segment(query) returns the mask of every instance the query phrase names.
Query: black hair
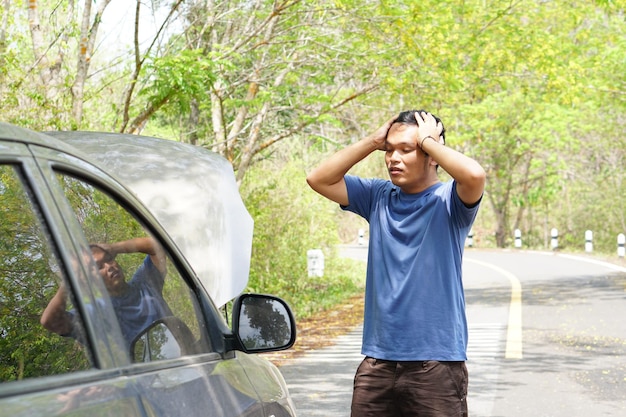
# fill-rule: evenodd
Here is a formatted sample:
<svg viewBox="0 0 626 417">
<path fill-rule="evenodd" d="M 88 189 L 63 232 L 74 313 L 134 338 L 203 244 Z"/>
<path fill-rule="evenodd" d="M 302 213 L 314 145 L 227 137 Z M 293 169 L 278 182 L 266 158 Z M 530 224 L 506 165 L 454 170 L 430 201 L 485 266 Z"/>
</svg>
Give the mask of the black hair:
<svg viewBox="0 0 626 417">
<path fill-rule="evenodd" d="M 90 244 L 89 247 L 93 255 L 94 250 L 98 250 L 102 252 L 103 253 L 105 257 L 109 257 L 113 259 L 117 258 L 116 257 L 116 255 L 103 248 L 103 247 L 97 244 Z"/>
<path fill-rule="evenodd" d="M 101 246 L 97 244 L 90 244 L 89 247 L 92 251 L 95 249 L 97 249 L 106 254 L 108 254 L 110 253 Z"/>
<path fill-rule="evenodd" d="M 398 123 L 408 125 L 417 125 L 417 122 L 415 118 L 415 112 L 428 112 L 425 110 L 407 110 L 409 111 L 404 111 L 400 113 L 393 123 Z M 435 115 L 431 113 L 437 122 L 442 124 L 442 131 L 440 135 L 443 139 L 445 145 L 445 127 L 442 122 L 440 118 Z"/>
</svg>

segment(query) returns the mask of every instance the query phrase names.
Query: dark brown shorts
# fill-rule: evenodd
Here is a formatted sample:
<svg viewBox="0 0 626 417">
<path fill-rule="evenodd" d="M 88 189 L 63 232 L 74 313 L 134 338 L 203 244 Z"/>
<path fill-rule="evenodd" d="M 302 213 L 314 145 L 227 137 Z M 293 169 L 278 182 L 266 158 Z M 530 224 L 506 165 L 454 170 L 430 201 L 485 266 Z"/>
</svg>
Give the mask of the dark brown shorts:
<svg viewBox="0 0 626 417">
<path fill-rule="evenodd" d="M 414 361 L 408 362 L 387 361 L 366 357 L 362 362 L 356 372 L 352 402 L 352 417 L 385 417 L 406 417 L 410 416 L 425 417 L 467 417 L 467 399 L 468 375 L 465 362 Z"/>
</svg>

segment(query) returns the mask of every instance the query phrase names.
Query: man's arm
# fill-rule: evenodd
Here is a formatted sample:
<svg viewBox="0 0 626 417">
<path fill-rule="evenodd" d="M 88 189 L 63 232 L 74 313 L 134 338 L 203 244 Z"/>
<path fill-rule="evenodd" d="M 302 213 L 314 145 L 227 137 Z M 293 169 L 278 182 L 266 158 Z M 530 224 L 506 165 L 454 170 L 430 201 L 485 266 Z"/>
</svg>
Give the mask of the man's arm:
<svg viewBox="0 0 626 417">
<path fill-rule="evenodd" d="M 56 293 L 50 301 L 42 314 L 40 321 L 41 325 L 46 329 L 50 331 L 64 336 L 70 334 L 72 330 L 72 319 L 70 314 L 66 311 L 67 305 L 67 291 L 63 282 L 61 283 Z"/>
<path fill-rule="evenodd" d="M 153 264 L 154 264 L 164 277 L 166 273 L 166 257 L 165 252 L 159 243 L 154 239 L 150 237 L 141 237 L 123 241 L 101 245 L 103 248 L 114 256 L 121 253 L 143 253 L 149 255 Z"/>
<path fill-rule="evenodd" d="M 383 150 L 388 131 L 396 117 L 395 115 L 373 133 L 360 141 L 346 147 L 342 149 L 323 162 L 308 174 L 306 180 L 310 187 L 317 192 L 327 198 L 337 203 L 345 206 L 349 205 L 348 195 L 344 177 L 351 168 L 370 154 L 377 150 Z"/>
<path fill-rule="evenodd" d="M 442 130 L 442 126 L 436 122 L 435 118 L 430 113 L 422 112 L 415 115 L 418 125 L 418 144 L 424 152 L 431 156 L 457 183 L 456 191 L 459 197 L 466 205 L 471 205 L 477 203 L 483 194 L 486 178 L 486 173 L 480 164 L 473 159 L 461 153 L 443 145 L 439 140 L 439 136 Z"/>
</svg>

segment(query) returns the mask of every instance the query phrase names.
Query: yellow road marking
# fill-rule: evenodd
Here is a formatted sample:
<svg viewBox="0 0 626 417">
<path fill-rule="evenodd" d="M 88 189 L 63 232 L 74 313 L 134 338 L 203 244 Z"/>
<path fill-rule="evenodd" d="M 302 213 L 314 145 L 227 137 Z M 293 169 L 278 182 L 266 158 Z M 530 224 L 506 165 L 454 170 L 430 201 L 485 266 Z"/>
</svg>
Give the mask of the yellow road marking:
<svg viewBox="0 0 626 417">
<path fill-rule="evenodd" d="M 509 279 L 511 286 L 511 297 L 509 311 L 507 334 L 505 353 L 505 359 L 523 359 L 522 326 L 522 290 L 520 281 L 516 276 L 508 271 L 491 264 L 466 257 L 463 259 L 491 269 L 503 275 Z"/>
</svg>

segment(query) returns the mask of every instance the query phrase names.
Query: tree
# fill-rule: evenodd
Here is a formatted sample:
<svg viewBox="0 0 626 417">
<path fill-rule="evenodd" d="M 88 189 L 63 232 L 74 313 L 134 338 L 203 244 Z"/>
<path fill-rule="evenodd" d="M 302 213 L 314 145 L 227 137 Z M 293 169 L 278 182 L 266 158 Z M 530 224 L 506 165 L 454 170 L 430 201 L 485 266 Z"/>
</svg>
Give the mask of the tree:
<svg viewBox="0 0 626 417">
<path fill-rule="evenodd" d="M 5 22 L 9 22 L 8 16 L 13 15 L 11 22 L 17 26 L 5 24 L 2 29 L 2 62 L 8 66 L 4 73 L 9 82 L 0 92 L 14 107 L 10 108 L 12 117 L 38 127 L 51 126 L 62 127 L 71 126 L 75 128 L 81 124 L 85 97 L 85 88 L 101 17 L 110 0 L 99 1 L 95 12 L 91 9 L 95 2 L 85 0 L 77 10 L 75 1 L 63 1 L 52 5 L 44 0 L 28 0 L 25 4 L 20 1 L 13 3 L 6 1 L 3 13 Z M 28 24 L 31 46 L 26 52 L 14 50 L 15 43 L 25 43 L 24 33 L 16 28 L 24 16 L 25 11 Z M 46 18 L 42 22 L 42 14 Z"/>
<path fill-rule="evenodd" d="M 168 123 L 183 126 L 185 141 L 208 147 L 222 154 L 233 163 L 239 183 L 253 163 L 263 152 L 283 140 L 304 132 L 315 123 L 332 122 L 339 108 L 376 88 L 376 77 L 368 63 L 369 59 L 363 52 L 365 46 L 359 38 L 347 36 L 348 10 L 332 7 L 332 3 L 297 0 L 268 1 L 268 0 L 224 2 L 191 1 L 185 5 L 186 26 L 184 43 L 178 44 L 180 50 L 178 54 L 155 60 L 150 68 L 153 73 L 152 82 L 144 91 L 149 92 L 146 108 L 163 108 Z"/>
<path fill-rule="evenodd" d="M 84 129 L 90 126 L 103 130 L 111 111 L 116 111 L 118 107 L 112 97 L 119 97 L 123 109 L 127 109 L 135 98 L 133 94 L 145 56 L 150 56 L 158 40 L 163 38 L 164 28 L 170 24 L 171 14 L 166 18 L 145 51 L 140 48 L 138 34 L 141 25 L 140 10 L 146 10 L 139 0 L 135 9 L 135 28 L 133 44 L 135 63 L 135 72 L 120 71 L 120 58 L 114 57 L 98 43 L 101 24 L 111 0 L 85 1 L 65 0 L 54 2 L 47 0 L 14 1 L 5 1 L 0 10 L 3 24 L 0 28 L 0 62 L 4 65 L 0 76 L 3 82 L 0 89 L 3 105 L 3 118 L 16 124 L 37 129 Z M 126 81 L 126 93 L 121 92 L 120 80 Z M 22 31 L 22 27 L 29 27 L 29 32 Z M 174 11 L 181 0 L 172 6 Z M 103 100 L 102 95 L 112 95 Z M 157 1 L 152 7 L 160 7 Z"/>
<path fill-rule="evenodd" d="M 524 215 L 537 206 L 541 207 L 548 206 L 556 199 L 564 187 L 562 175 L 568 162 L 561 157 L 568 146 L 577 145 L 574 140 L 576 129 L 575 119 L 578 114 L 560 106 L 539 102 L 526 94 L 512 91 L 491 96 L 477 104 L 460 107 L 462 116 L 458 128 L 464 148 L 479 158 L 487 172 L 488 179 L 484 196 L 496 218 L 495 233 L 496 245 L 503 248 L 509 243 L 513 235 L 510 231 L 521 227 Z"/>
<path fill-rule="evenodd" d="M 398 46 L 387 59 L 402 55 L 402 66 L 395 74 L 394 82 L 381 89 L 392 100 L 412 93 L 424 107 L 439 114 L 452 132 L 450 143 L 477 158 L 489 170 L 485 200 L 490 202 L 496 219 L 495 232 L 497 246 L 505 246 L 512 235 L 511 226 L 524 223 L 524 217 L 538 211 L 546 218 L 555 211 L 552 202 L 562 202 L 569 180 L 565 169 L 579 150 L 581 138 L 588 138 L 589 132 L 602 128 L 615 113 L 609 110 L 614 104 L 623 107 L 624 97 L 613 86 L 624 85 L 624 63 L 615 54 L 624 51 L 623 5 L 604 8 L 582 1 L 574 8 L 551 2 L 497 1 L 484 8 L 477 2 L 465 2 L 456 8 L 440 2 L 428 1 L 408 4 L 382 2 L 378 13 L 389 16 L 389 29 L 384 33 L 387 43 Z"/>
<path fill-rule="evenodd" d="M 309 152 L 305 161 L 362 137 L 393 113 L 415 107 L 432 110 L 445 120 L 451 142 L 494 170 L 488 181 L 487 201 L 497 223 L 483 228 L 495 230 L 497 245 L 506 245 L 517 226 L 538 237 L 553 222 L 564 231 L 578 234 L 575 224 L 588 207 L 571 193 L 587 192 L 621 224 L 620 200 L 608 187 L 620 187 L 621 174 L 619 145 L 624 125 L 626 70 L 623 58 L 626 49 L 623 0 L 566 3 L 525 0 L 497 0 L 484 7 L 483 1 L 449 3 L 426 0 L 421 2 L 334 0 L 243 0 L 227 2 L 204 0 L 134 3 L 135 30 L 129 55 L 112 56 L 98 45 L 98 36 L 110 0 L 88 1 L 5 1 L 0 8 L 0 95 L 4 120 L 36 129 L 93 129 L 156 134 L 167 131 L 167 135 L 215 150 L 230 159 L 241 183 L 254 164 L 266 158 L 288 158 L 291 143 L 301 143 Z M 137 36 L 147 14 L 163 16 L 146 44 Z M 601 170 L 584 165 L 589 158 L 603 165 Z M 585 141 L 599 142 L 598 148 L 586 146 Z"/>
</svg>

